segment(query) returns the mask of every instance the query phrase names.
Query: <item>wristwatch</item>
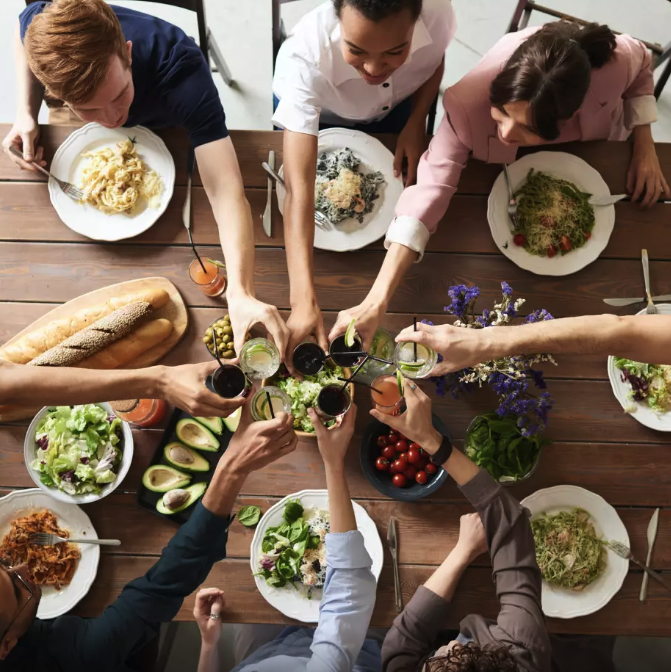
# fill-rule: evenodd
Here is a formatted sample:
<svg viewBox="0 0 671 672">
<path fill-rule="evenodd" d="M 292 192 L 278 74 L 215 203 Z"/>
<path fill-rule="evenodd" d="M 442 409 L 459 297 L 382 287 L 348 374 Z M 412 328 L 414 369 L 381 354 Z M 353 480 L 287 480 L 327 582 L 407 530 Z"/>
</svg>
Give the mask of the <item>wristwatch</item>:
<svg viewBox="0 0 671 672">
<path fill-rule="evenodd" d="M 442 465 L 448 460 L 452 453 L 453 449 L 451 441 L 448 437 L 443 435 L 442 441 L 440 446 L 436 453 L 430 458 L 434 463 L 438 465 Z"/>
</svg>

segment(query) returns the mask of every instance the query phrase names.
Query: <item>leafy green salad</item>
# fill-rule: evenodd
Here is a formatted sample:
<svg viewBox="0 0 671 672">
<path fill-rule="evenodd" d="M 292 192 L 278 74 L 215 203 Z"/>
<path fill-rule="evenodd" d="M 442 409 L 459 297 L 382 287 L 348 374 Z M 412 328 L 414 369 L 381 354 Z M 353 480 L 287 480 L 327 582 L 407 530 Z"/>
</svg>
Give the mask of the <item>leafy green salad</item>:
<svg viewBox="0 0 671 672">
<path fill-rule="evenodd" d="M 304 376 L 302 380 L 291 377 L 279 378 L 276 383 L 278 387 L 287 393 L 292 403 L 292 412 L 294 419 L 294 428 L 306 432 L 314 433 L 314 428 L 307 412 L 308 408 L 314 405 L 321 389 L 325 386 L 339 383 L 338 377 L 344 377 L 344 370 L 336 365 L 331 367 L 327 364 L 324 369 L 314 376 Z M 332 420 L 327 426 L 334 424 Z"/>
<path fill-rule="evenodd" d="M 656 412 L 661 413 L 671 410 L 671 366 L 647 364 L 616 356 L 614 365 L 622 371 L 622 379 L 631 385 L 629 396 L 631 400 L 644 402 Z"/>
<path fill-rule="evenodd" d="M 262 542 L 262 557 L 259 563 L 259 572 L 254 576 L 262 576 L 266 581 L 268 586 L 280 588 L 290 584 L 296 589 L 298 583 L 306 587 L 308 600 L 313 589 L 324 587 L 326 572 L 326 558 L 325 537 L 330 528 L 328 512 L 318 509 L 304 509 L 299 500 L 288 500 L 283 513 L 283 521 L 281 525 L 267 529 Z"/>
<path fill-rule="evenodd" d="M 93 404 L 74 406 L 60 406 L 50 410 L 38 425 L 35 438 L 38 448 L 36 456 L 30 467 L 40 473 L 40 482 L 49 487 L 55 487 L 70 495 L 99 494 L 103 485 L 114 482 L 122 456 L 122 422 L 117 418 L 108 414 L 103 407 Z"/>
</svg>

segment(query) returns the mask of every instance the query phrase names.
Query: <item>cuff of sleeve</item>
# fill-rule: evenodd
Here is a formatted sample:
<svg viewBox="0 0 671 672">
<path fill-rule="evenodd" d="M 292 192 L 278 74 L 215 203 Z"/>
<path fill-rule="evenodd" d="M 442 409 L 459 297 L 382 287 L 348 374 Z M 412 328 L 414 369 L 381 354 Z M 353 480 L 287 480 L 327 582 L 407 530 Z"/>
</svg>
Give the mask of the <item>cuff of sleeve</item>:
<svg viewBox="0 0 671 672">
<path fill-rule="evenodd" d="M 388 249 L 392 243 L 396 243 L 401 244 L 415 251 L 418 255 L 417 262 L 421 261 L 423 257 L 425 248 L 428 243 L 430 237 L 430 233 L 426 227 L 421 221 L 410 216 L 402 215 L 395 218 L 392 222 L 387 232 L 385 240 L 385 248 Z"/>
<path fill-rule="evenodd" d="M 424 630 L 434 628 L 438 625 L 438 629 L 442 628 L 449 614 L 450 603 L 426 587 L 422 585 L 417 590 L 405 609 L 406 612 L 411 612 L 417 615 L 419 622 L 425 624 Z"/>
<path fill-rule="evenodd" d="M 624 103 L 625 125 L 628 131 L 637 126 L 652 124 L 657 121 L 657 109 L 655 95 L 645 95 L 625 100 Z"/>
<path fill-rule="evenodd" d="M 352 530 L 345 533 L 330 533 L 326 535 L 327 564 L 330 569 L 351 569 L 370 568 L 373 563 L 365 547 L 363 537 L 358 530 Z"/>
<path fill-rule="evenodd" d="M 484 508 L 494 499 L 500 496 L 502 492 L 502 486 L 494 480 L 488 472 L 484 469 L 480 469 L 478 473 L 467 483 L 458 487 L 476 509 Z"/>
<path fill-rule="evenodd" d="M 207 534 L 218 535 L 227 532 L 230 526 L 235 519 L 235 514 L 224 518 L 216 515 L 209 510 L 199 500 L 189 520 L 189 524 L 201 531 Z"/>
<path fill-rule="evenodd" d="M 294 132 L 318 136 L 319 132 L 319 126 L 320 110 L 314 107 L 300 106 L 292 103 L 284 97 L 280 102 L 272 118 L 272 122 L 274 126 Z"/>
</svg>

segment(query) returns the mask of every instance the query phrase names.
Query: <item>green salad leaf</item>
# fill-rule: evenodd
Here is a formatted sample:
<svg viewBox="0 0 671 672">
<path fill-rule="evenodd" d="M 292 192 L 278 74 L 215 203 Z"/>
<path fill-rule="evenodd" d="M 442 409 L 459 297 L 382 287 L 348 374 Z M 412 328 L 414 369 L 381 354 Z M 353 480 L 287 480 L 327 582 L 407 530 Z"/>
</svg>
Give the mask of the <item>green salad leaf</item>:
<svg viewBox="0 0 671 672">
<path fill-rule="evenodd" d="M 249 505 L 241 508 L 237 513 L 237 519 L 243 526 L 252 527 L 258 523 L 261 517 L 261 509 L 257 506 Z"/>
</svg>

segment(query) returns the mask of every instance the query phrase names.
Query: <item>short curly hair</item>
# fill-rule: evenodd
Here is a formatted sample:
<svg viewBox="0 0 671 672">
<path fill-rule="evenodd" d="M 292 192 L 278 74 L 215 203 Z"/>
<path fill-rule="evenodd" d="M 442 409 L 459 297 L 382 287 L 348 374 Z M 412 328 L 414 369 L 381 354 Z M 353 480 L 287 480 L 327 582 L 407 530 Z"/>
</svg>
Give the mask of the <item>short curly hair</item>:
<svg viewBox="0 0 671 672">
<path fill-rule="evenodd" d="M 333 0 L 334 8 L 339 19 L 344 6 L 348 6 L 352 7 L 358 11 L 366 18 L 374 22 L 378 22 L 405 10 L 409 10 L 414 20 L 418 19 L 421 13 L 423 0 Z"/>
<path fill-rule="evenodd" d="M 498 644 L 488 644 L 482 648 L 473 642 L 469 642 L 466 646 L 457 643 L 447 654 L 433 657 L 426 662 L 426 672 L 521 672 L 508 647 Z"/>
</svg>

